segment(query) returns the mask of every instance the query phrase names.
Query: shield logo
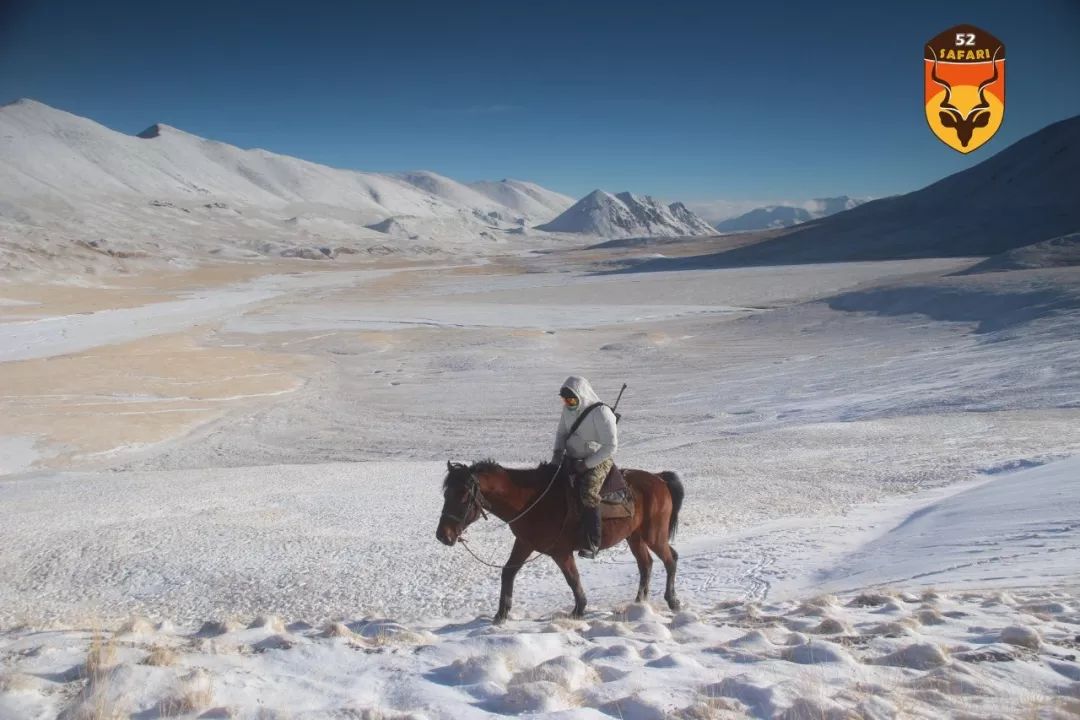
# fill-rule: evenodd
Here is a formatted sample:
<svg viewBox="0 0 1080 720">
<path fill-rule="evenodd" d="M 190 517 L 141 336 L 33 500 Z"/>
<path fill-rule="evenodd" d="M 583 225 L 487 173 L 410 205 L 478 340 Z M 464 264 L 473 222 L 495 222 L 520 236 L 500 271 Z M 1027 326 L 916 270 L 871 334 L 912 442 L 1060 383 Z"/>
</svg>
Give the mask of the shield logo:
<svg viewBox="0 0 1080 720">
<path fill-rule="evenodd" d="M 988 32 L 971 25 L 958 25 L 937 35 L 926 44 L 924 55 L 924 99 L 926 119 L 932 132 L 944 143 L 955 150 L 965 154 L 974 151 L 992 138 L 1001 126 L 1005 103 L 1005 49 L 1003 43 Z"/>
</svg>

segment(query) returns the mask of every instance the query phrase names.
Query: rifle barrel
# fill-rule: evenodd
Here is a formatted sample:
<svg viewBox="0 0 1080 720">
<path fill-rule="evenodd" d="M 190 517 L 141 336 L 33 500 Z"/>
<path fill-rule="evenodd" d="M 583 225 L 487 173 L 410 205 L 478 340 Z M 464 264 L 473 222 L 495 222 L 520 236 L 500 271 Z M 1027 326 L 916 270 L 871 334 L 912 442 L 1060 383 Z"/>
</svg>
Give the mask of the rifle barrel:
<svg viewBox="0 0 1080 720">
<path fill-rule="evenodd" d="M 627 384 L 623 383 L 614 405 L 612 407 L 613 412 L 617 407 L 626 388 L 627 388 Z"/>
</svg>

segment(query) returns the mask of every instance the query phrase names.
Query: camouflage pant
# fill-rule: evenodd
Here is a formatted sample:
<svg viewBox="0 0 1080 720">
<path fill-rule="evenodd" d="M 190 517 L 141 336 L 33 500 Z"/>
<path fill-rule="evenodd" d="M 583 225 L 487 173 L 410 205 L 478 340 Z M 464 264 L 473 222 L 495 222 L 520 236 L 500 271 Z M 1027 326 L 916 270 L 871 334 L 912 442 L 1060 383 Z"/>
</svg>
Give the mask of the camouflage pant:
<svg viewBox="0 0 1080 720">
<path fill-rule="evenodd" d="M 600 491 L 604 481 L 613 465 L 613 460 L 609 458 L 603 461 L 595 467 L 588 469 L 585 473 L 578 476 L 576 481 L 582 504 L 587 507 L 598 507 L 601 501 Z"/>
</svg>

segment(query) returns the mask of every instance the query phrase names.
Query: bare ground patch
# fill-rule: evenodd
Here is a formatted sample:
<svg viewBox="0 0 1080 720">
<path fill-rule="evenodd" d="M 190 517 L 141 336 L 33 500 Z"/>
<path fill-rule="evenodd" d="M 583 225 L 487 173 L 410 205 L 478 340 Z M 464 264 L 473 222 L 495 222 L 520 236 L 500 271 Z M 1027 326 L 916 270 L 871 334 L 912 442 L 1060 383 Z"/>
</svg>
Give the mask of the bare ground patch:
<svg viewBox="0 0 1080 720">
<path fill-rule="evenodd" d="M 0 435 L 32 436 L 54 453 L 44 464 L 57 468 L 120 448 L 150 444 L 172 438 L 219 417 L 240 404 L 289 392 L 300 386 L 302 373 L 309 360 L 302 357 L 233 347 L 201 346 L 198 334 L 186 333 L 148 338 L 73 355 L 0 364 L 0 386 L 6 389 L 0 395 Z"/>
</svg>

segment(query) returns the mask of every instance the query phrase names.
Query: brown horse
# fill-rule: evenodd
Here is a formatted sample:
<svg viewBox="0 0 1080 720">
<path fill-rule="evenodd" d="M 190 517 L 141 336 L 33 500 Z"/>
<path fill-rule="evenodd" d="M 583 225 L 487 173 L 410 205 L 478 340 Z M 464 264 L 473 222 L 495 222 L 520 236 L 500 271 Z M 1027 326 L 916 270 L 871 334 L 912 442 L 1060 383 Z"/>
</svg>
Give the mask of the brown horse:
<svg viewBox="0 0 1080 720">
<path fill-rule="evenodd" d="M 444 505 L 436 533 L 437 540 L 452 547 L 468 526 L 487 511 L 507 522 L 516 540 L 503 570 L 499 607 L 494 619 L 495 624 L 503 623 L 511 609 L 514 579 L 518 571 L 534 551 L 550 556 L 562 571 L 575 599 L 573 617 L 582 617 L 587 603 L 573 553 L 579 546 L 580 537 L 576 495 L 557 466 L 545 463 L 534 469 L 507 469 L 492 461 L 483 461 L 470 466 L 448 462 L 448 472 L 444 482 Z M 676 473 L 667 471 L 657 474 L 631 469 L 622 472 L 634 495 L 635 510 L 633 518 L 607 519 L 603 521 L 602 548 L 612 547 L 625 539 L 637 561 L 640 577 L 636 602 L 647 600 L 652 564 L 650 549 L 664 562 L 667 578 L 664 597 L 671 609 L 678 610 L 680 606 L 674 586 L 678 555 L 669 543 L 675 532 L 685 489 Z"/>
</svg>

